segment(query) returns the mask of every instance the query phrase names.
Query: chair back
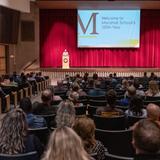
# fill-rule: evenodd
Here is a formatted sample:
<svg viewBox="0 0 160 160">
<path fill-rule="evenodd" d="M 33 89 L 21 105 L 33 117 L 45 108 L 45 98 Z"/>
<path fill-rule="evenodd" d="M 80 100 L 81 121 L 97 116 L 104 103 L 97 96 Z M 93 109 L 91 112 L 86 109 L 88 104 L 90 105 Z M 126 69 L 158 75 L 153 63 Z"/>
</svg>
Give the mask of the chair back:
<svg viewBox="0 0 160 160">
<path fill-rule="evenodd" d="M 137 122 L 142 119 L 143 119 L 145 118 L 134 116 L 128 116 L 127 123 L 127 124 L 128 127 L 132 126 Z"/>
<path fill-rule="evenodd" d="M 87 106 L 82 106 L 78 107 L 75 107 L 76 115 L 86 115 L 86 112 Z"/>
<path fill-rule="evenodd" d="M 4 154 L 0 154 L 0 160 L 40 160 L 38 157 L 37 152 L 30 152 L 28 153 L 20 154 L 12 155 Z"/>
<path fill-rule="evenodd" d="M 88 96 L 88 99 L 91 100 L 106 100 L 106 97 L 104 96 Z"/>
<path fill-rule="evenodd" d="M 109 130 L 121 130 L 125 129 L 125 116 L 123 115 L 124 116 L 109 117 L 105 117 L 97 115 L 94 115 L 93 117 L 96 127 L 96 128 L 100 129 Z"/>
<path fill-rule="evenodd" d="M 132 146 L 132 131 L 130 130 L 122 130 L 116 131 L 106 130 L 96 129 L 95 135 L 97 140 L 100 140 L 105 146 L 110 154 L 114 154 L 120 156 L 125 156 L 129 157 L 134 155 L 134 150 Z"/>
<path fill-rule="evenodd" d="M 46 121 L 48 128 L 51 128 L 49 127 L 54 126 L 55 120 L 55 118 L 56 114 L 50 114 L 46 115 L 37 115 L 35 116 L 43 117 Z"/>
<path fill-rule="evenodd" d="M 107 101 L 105 100 L 89 100 L 89 104 L 92 106 L 106 106 L 107 105 Z"/>
<path fill-rule="evenodd" d="M 89 117 L 91 117 L 92 118 L 94 114 L 95 116 L 96 112 L 96 111 L 98 107 L 94 106 L 88 106 L 88 113 Z"/>
<path fill-rule="evenodd" d="M 119 156 L 107 153 L 106 154 L 106 159 L 109 160 L 133 160 L 133 157 L 129 157 Z"/>
<path fill-rule="evenodd" d="M 34 129 L 29 128 L 28 130 L 29 134 L 32 134 L 39 138 L 40 142 L 45 145 L 48 143 L 49 135 L 50 133 L 48 128 L 47 127 L 43 127 L 41 128 L 32 128 Z"/>
<path fill-rule="evenodd" d="M 67 98 L 66 93 L 66 91 L 62 91 L 64 92 L 55 92 L 54 95 L 56 95 L 60 96 L 63 100 Z"/>
</svg>

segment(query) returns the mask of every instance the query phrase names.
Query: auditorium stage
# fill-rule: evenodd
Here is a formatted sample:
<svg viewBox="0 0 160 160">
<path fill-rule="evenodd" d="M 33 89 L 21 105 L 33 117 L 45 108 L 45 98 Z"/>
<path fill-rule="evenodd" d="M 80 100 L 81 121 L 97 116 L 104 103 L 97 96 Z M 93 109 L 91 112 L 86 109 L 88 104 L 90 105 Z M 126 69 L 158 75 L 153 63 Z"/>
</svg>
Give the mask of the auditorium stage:
<svg viewBox="0 0 160 160">
<path fill-rule="evenodd" d="M 160 76 L 160 68 L 139 68 L 119 67 L 104 67 L 90 68 L 86 68 L 82 67 L 84 68 L 72 68 L 68 69 L 56 68 L 40 68 L 40 69 L 44 75 L 47 75 L 51 77 L 52 78 L 64 78 L 66 74 L 70 75 L 71 76 L 75 76 L 73 75 L 80 74 L 82 77 L 86 71 L 87 72 L 88 72 L 91 77 L 94 74 L 92 73 L 97 73 L 99 76 L 104 77 L 108 76 L 111 73 L 115 73 L 118 75 L 116 76 L 121 76 L 126 77 L 131 75 L 139 77 L 143 76 L 143 73 L 147 71 L 148 77 L 152 71 L 153 72 L 158 76 Z"/>
</svg>

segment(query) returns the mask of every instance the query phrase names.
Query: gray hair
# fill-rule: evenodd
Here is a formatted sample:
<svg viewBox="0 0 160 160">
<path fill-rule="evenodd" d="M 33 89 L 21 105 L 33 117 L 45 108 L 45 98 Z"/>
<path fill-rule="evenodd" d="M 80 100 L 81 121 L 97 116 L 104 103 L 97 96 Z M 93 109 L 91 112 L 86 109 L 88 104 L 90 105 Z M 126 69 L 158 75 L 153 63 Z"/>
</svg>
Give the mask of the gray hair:
<svg viewBox="0 0 160 160">
<path fill-rule="evenodd" d="M 56 121 L 57 127 L 68 126 L 68 127 L 72 127 L 73 123 L 74 125 L 75 117 L 75 109 L 73 103 L 68 100 L 64 101 L 63 101 L 59 104 L 56 116 Z"/>
</svg>

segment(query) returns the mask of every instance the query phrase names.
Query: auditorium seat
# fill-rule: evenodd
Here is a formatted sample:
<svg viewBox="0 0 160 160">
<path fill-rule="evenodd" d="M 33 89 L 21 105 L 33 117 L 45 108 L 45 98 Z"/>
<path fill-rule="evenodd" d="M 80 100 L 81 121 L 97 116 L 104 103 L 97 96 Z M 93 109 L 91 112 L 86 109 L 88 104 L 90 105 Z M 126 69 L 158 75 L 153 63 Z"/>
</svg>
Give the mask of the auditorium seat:
<svg viewBox="0 0 160 160">
<path fill-rule="evenodd" d="M 125 129 L 125 120 L 126 120 L 125 116 L 109 117 L 105 117 L 97 115 L 94 115 L 93 117 L 96 127 L 96 128 L 100 129 L 109 130 L 121 130 Z"/>
<path fill-rule="evenodd" d="M 88 106 L 88 116 L 92 118 L 94 117 L 92 116 L 96 114 L 96 111 L 98 107 L 94 106 Z"/>
<path fill-rule="evenodd" d="M 78 107 L 75 107 L 76 115 L 86 115 L 86 112 L 87 106 L 82 106 Z"/>
<path fill-rule="evenodd" d="M 39 138 L 40 142 L 45 145 L 49 142 L 48 141 L 50 133 L 48 128 L 47 127 L 43 127 L 41 128 L 29 128 L 28 130 L 29 134 L 32 134 Z"/>
<path fill-rule="evenodd" d="M 132 146 L 132 131 L 130 130 L 119 130 L 115 131 L 107 130 L 96 129 L 95 133 L 96 139 L 101 141 L 107 149 L 110 154 L 114 154 L 120 156 L 125 156 L 129 157 L 134 155 L 134 150 Z"/>
<path fill-rule="evenodd" d="M 60 96 L 63 100 L 66 99 L 67 99 L 66 92 L 67 91 L 63 92 L 65 91 L 61 92 L 55 92 L 54 95 L 56 95 Z"/>
<path fill-rule="evenodd" d="M 0 154 L 0 160 L 40 160 L 40 158 L 38 158 L 37 152 L 31 152 L 27 153 L 21 154 L 12 155 L 4 154 Z"/>
<path fill-rule="evenodd" d="M 2 112 L 2 100 L 0 96 L 0 115 Z"/>
<path fill-rule="evenodd" d="M 104 96 L 88 96 L 88 99 L 91 100 L 106 100 L 106 97 Z"/>
<path fill-rule="evenodd" d="M 46 121 L 48 128 L 51 128 L 49 127 L 54 126 L 55 120 L 55 118 L 56 114 L 50 114 L 46 115 L 37 115 L 35 116 L 43 117 Z"/>
<path fill-rule="evenodd" d="M 127 127 L 130 128 L 128 127 L 132 126 L 137 122 L 142 119 L 143 119 L 145 118 L 134 116 L 128 116 L 127 119 Z"/>
<path fill-rule="evenodd" d="M 107 153 L 105 154 L 106 156 L 106 160 L 133 160 L 133 157 L 129 157 L 119 156 L 112 154 Z"/>
<path fill-rule="evenodd" d="M 105 100 L 89 100 L 89 104 L 92 106 L 106 106 L 107 105 L 107 101 Z"/>
</svg>

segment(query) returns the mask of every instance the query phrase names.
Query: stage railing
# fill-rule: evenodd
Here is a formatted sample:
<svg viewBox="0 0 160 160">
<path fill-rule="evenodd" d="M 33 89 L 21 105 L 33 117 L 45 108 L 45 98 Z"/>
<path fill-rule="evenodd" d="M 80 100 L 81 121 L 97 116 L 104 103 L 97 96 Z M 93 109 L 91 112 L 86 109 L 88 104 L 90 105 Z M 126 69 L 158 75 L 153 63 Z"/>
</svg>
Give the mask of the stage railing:
<svg viewBox="0 0 160 160">
<path fill-rule="evenodd" d="M 158 76 L 160 76 L 160 69 L 154 69 L 136 68 L 103 68 L 94 68 L 96 69 L 90 68 L 92 69 L 86 68 L 88 69 L 84 68 L 62 69 L 50 69 L 52 68 L 46 69 L 48 68 L 44 69 L 45 68 L 41 69 L 43 75 L 48 76 L 52 79 L 55 78 L 64 79 L 65 77 L 65 75 L 74 76 L 77 74 L 80 74 L 78 75 L 83 76 L 87 71 L 89 74 L 89 76 L 91 76 L 95 73 L 97 73 L 99 77 L 108 77 L 110 73 L 111 74 L 116 73 L 118 77 L 127 77 L 131 75 L 133 75 L 135 77 L 142 77 L 145 71 L 149 77 L 152 71 L 153 72 Z"/>
</svg>

